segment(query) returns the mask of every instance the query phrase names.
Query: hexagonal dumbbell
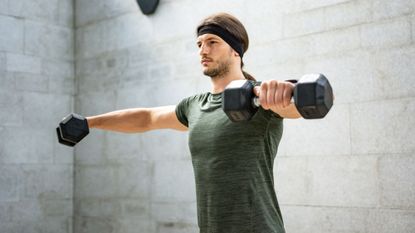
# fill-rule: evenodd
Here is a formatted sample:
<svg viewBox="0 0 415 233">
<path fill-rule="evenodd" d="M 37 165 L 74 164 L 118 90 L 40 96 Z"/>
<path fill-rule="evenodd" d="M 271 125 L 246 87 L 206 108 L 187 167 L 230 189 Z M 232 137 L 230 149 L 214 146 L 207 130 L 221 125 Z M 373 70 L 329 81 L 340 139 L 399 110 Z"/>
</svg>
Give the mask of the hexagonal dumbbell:
<svg viewBox="0 0 415 233">
<path fill-rule="evenodd" d="M 293 94 L 295 107 L 304 119 L 319 119 L 325 117 L 333 105 L 333 95 L 332 88 L 327 78 L 321 74 L 308 74 L 299 79 L 294 88 Z M 231 121 L 237 122 L 250 120 L 259 108 L 259 102 L 253 91 L 254 85 L 250 80 L 234 80 L 227 86 L 222 94 L 222 108 Z"/>
<path fill-rule="evenodd" d="M 80 141 L 89 133 L 89 129 L 87 121 L 85 117 L 72 113 L 67 116 L 60 122 L 58 127 L 56 128 L 57 132 L 57 136 L 60 143 L 68 146 L 72 146 L 72 147 L 78 143 Z"/>
<path fill-rule="evenodd" d="M 328 80 L 324 75 L 320 74 L 308 74 L 301 77 L 298 82 L 295 86 L 293 96 L 295 105 L 300 114 L 306 119 L 319 119 L 325 117 L 331 108 L 333 104 L 333 93 L 332 88 Z"/>
</svg>

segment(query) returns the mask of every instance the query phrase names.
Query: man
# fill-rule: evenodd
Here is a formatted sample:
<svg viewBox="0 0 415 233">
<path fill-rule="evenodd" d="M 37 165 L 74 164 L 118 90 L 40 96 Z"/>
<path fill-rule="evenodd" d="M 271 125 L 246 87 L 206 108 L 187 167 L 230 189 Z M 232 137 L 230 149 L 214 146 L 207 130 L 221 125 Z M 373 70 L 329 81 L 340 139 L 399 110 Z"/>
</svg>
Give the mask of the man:
<svg viewBox="0 0 415 233">
<path fill-rule="evenodd" d="M 221 108 L 222 98 L 221 93 L 232 80 L 255 79 L 243 70 L 243 54 L 247 51 L 249 43 L 248 36 L 244 27 L 237 18 L 225 13 L 219 13 L 206 18 L 197 28 L 197 42 L 203 73 L 211 78 L 212 88 L 210 92 L 194 95 L 184 99 L 176 106 L 169 106 L 150 108 L 140 108 L 121 110 L 87 118 L 89 127 L 107 130 L 132 133 L 167 128 L 189 132 L 189 143 L 196 182 L 198 221 L 201 233 L 280 233 L 285 232 L 281 215 L 274 188 L 273 171 L 273 163 L 282 134 L 282 118 L 299 118 L 300 116 L 294 105 L 290 102 L 294 86 L 291 82 L 273 80 L 265 81 L 254 89 L 255 95 L 259 96 L 261 107 L 250 121 L 234 123 L 230 121 Z"/>
</svg>

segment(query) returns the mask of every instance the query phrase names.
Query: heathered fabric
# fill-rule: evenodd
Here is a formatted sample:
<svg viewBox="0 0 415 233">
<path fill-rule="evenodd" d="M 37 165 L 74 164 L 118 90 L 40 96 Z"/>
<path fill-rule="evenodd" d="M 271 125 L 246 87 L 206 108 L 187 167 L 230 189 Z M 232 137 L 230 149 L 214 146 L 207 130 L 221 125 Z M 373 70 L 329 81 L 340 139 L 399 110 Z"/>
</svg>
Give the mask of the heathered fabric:
<svg viewBox="0 0 415 233">
<path fill-rule="evenodd" d="M 189 130 L 189 145 L 195 175 L 198 217 L 198 223 L 201 233 L 285 233 L 279 206 L 274 189 L 273 168 L 273 163 L 282 134 L 283 127 L 281 118 L 271 111 L 260 108 L 253 118 L 247 122 L 231 122 L 221 108 L 222 96 L 219 94 L 203 93 L 186 98 L 180 102 L 176 108 L 177 117 Z"/>
</svg>

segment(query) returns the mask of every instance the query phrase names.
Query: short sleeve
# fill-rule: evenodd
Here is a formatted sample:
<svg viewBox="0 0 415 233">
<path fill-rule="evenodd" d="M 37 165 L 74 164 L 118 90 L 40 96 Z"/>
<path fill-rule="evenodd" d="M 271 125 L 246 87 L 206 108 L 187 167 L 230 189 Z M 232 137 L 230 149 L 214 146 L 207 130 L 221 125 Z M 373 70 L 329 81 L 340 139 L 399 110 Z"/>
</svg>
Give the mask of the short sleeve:
<svg viewBox="0 0 415 233">
<path fill-rule="evenodd" d="M 189 103 L 189 98 L 186 98 L 179 102 L 179 103 L 176 107 L 175 111 L 178 119 L 181 123 L 187 127 L 188 127 L 188 121 Z"/>
</svg>

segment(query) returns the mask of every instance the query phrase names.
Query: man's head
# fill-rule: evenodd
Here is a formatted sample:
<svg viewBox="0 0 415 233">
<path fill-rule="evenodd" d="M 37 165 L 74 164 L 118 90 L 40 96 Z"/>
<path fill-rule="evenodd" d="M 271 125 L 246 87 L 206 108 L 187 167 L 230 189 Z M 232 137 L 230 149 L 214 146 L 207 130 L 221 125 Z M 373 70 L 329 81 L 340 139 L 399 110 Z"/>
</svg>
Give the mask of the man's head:
<svg viewBox="0 0 415 233">
<path fill-rule="evenodd" d="M 247 33 L 244 27 L 240 21 L 232 15 L 225 13 L 219 13 L 210 16 L 203 20 L 197 28 L 197 43 L 199 47 L 199 51 L 203 68 L 203 73 L 211 77 L 220 77 L 226 74 L 230 68 L 237 65 L 238 67 L 242 68 L 243 64 L 242 59 L 243 55 L 247 50 L 249 45 L 249 41 Z"/>
</svg>

